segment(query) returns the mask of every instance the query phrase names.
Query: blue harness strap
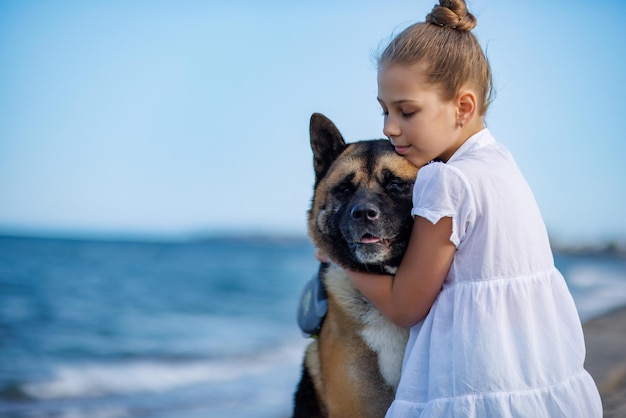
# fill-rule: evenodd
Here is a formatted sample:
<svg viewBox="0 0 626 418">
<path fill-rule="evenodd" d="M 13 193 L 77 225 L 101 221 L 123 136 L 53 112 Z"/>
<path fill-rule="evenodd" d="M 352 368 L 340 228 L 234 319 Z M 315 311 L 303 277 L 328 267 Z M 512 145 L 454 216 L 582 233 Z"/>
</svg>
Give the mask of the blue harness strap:
<svg viewBox="0 0 626 418">
<path fill-rule="evenodd" d="M 325 263 L 322 263 L 317 273 L 306 283 L 300 298 L 297 316 L 298 325 L 305 336 L 314 338 L 318 337 L 325 317 L 327 312 L 327 293 L 321 278 L 322 273 L 329 265 Z"/>
</svg>

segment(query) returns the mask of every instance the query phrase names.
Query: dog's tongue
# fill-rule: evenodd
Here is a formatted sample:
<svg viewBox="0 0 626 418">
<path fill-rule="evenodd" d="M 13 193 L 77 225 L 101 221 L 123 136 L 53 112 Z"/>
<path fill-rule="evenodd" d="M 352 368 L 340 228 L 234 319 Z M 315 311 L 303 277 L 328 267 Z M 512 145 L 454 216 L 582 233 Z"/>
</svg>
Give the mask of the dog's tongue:
<svg viewBox="0 0 626 418">
<path fill-rule="evenodd" d="M 364 244 L 368 244 L 377 243 L 381 241 L 382 240 L 378 237 L 369 236 L 365 236 L 361 238 L 360 242 Z"/>
<path fill-rule="evenodd" d="M 383 244 L 388 247 L 390 247 L 392 242 L 387 239 L 383 239 L 379 237 L 373 236 L 369 234 L 365 234 L 359 241 L 360 244 Z"/>
</svg>

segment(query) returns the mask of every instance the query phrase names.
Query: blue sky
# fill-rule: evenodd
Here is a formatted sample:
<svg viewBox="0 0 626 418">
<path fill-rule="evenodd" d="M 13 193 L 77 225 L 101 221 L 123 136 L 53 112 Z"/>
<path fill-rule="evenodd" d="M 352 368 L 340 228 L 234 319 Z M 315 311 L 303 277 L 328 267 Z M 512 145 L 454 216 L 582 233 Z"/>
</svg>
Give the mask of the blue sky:
<svg viewBox="0 0 626 418">
<path fill-rule="evenodd" d="M 0 230 L 47 234 L 183 236 L 213 231 L 270 231 L 304 233 L 313 177 L 307 125 L 312 112 L 323 112 L 335 122 L 348 141 L 382 137 L 382 120 L 376 97 L 376 70 L 372 56 L 390 36 L 429 13 L 434 1 L 191 1 L 1 1 L 0 5 Z M 623 104 L 626 93 L 626 34 L 623 30 L 626 3 L 615 0 L 576 2 L 535 0 L 520 2 L 475 0 L 467 3 L 478 19 L 476 33 L 492 64 L 497 94 L 486 121 L 496 137 L 511 149 L 534 191 L 551 235 L 562 242 L 626 238 L 626 151 Z"/>
</svg>

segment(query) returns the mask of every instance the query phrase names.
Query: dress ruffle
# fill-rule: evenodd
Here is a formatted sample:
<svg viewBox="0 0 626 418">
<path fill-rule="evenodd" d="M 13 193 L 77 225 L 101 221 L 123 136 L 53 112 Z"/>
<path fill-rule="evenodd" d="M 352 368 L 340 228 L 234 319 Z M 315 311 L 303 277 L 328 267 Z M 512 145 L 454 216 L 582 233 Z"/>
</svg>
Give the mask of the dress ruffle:
<svg viewBox="0 0 626 418">
<path fill-rule="evenodd" d="M 526 391 L 481 393 L 472 395 L 434 399 L 426 403 L 419 403 L 397 399 L 393 402 L 386 416 L 402 417 L 481 418 L 497 417 L 502 418 L 586 418 L 602 416 L 602 408 L 598 394 L 588 390 L 590 385 L 595 385 L 590 375 L 584 370 L 578 374 L 569 378 L 558 384 Z"/>
</svg>

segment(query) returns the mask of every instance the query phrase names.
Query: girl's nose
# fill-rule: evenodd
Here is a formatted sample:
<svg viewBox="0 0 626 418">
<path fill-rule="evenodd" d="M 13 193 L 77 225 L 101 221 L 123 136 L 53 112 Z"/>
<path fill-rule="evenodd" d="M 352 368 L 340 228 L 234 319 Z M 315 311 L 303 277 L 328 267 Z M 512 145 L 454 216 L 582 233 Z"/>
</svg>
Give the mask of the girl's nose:
<svg viewBox="0 0 626 418">
<path fill-rule="evenodd" d="M 391 138 L 396 137 L 400 135 L 400 131 L 399 127 L 395 122 L 394 124 L 393 118 L 388 115 L 384 119 L 383 134 L 387 137 L 391 139 Z"/>
</svg>

